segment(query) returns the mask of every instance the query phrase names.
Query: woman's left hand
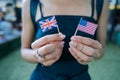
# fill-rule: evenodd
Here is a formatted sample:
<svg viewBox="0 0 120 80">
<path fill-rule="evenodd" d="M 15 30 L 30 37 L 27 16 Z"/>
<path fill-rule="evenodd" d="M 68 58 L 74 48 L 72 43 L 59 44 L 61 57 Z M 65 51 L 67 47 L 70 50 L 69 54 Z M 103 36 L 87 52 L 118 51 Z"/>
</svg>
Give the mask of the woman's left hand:
<svg viewBox="0 0 120 80">
<path fill-rule="evenodd" d="M 75 36 L 71 37 L 71 42 L 69 43 L 70 47 L 69 50 L 72 56 L 80 63 L 84 65 L 85 65 L 92 61 L 96 58 L 98 58 L 102 56 L 101 49 L 102 49 L 102 45 L 97 41 L 86 37 L 78 36 Z"/>
</svg>

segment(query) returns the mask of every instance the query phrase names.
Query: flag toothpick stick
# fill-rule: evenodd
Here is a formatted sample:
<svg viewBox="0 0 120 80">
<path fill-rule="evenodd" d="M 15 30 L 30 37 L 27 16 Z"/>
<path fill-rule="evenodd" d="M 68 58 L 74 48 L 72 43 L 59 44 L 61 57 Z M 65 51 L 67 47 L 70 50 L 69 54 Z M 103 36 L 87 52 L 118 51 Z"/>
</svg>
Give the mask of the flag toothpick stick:
<svg viewBox="0 0 120 80">
<path fill-rule="evenodd" d="M 74 36 L 76 36 L 78 30 L 78 26 L 77 26 L 76 31 L 75 31 Z M 80 22 L 82 20 L 82 17 L 80 18 Z M 78 25 L 80 25 L 78 24 Z"/>
<path fill-rule="evenodd" d="M 58 33 L 61 33 L 59 27 L 57 26 Z"/>
</svg>

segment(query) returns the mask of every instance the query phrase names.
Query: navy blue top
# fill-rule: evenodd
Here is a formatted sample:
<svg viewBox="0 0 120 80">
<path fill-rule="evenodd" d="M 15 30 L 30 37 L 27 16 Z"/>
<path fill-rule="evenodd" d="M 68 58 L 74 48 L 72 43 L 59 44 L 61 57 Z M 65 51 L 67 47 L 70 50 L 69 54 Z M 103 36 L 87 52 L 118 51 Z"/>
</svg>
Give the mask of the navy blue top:
<svg viewBox="0 0 120 80">
<path fill-rule="evenodd" d="M 97 23 L 97 21 L 93 18 L 94 14 L 94 0 L 92 0 L 91 3 L 91 11 L 92 9 L 91 13 L 92 12 L 90 17 L 88 16 L 80 16 L 66 15 L 53 15 L 44 17 L 43 15 L 41 3 L 39 2 L 40 9 L 41 15 L 41 19 L 40 19 L 36 22 L 37 24 L 36 28 L 37 26 L 36 39 L 37 39 L 41 37 L 49 34 L 53 34 L 58 33 L 58 32 L 57 28 L 52 29 L 45 32 L 42 32 L 41 28 L 39 24 L 39 20 L 40 21 L 44 19 L 46 19 L 50 17 L 55 16 L 55 17 L 57 21 L 57 23 L 61 33 L 62 33 L 67 36 L 66 37 L 65 40 L 64 38 L 65 44 L 63 49 L 63 53 L 60 59 L 61 60 L 74 60 L 73 56 L 70 54 L 69 49 L 68 51 L 70 39 L 74 34 L 78 25 L 79 21 L 81 17 L 86 20 L 94 23 Z M 93 38 L 94 40 L 94 36 L 88 34 L 80 31 L 78 31 L 77 34 L 78 35 L 86 37 Z"/>
</svg>

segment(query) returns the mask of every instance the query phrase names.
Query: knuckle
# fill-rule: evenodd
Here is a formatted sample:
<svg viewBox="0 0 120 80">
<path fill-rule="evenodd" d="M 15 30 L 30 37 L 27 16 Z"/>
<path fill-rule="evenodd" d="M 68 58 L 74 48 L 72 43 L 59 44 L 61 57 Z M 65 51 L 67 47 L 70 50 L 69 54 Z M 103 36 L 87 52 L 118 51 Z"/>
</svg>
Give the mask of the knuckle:
<svg viewBox="0 0 120 80">
<path fill-rule="evenodd" d="M 62 46 L 62 43 L 60 42 L 56 42 L 58 43 L 54 43 L 54 47 L 57 48 Z"/>
<path fill-rule="evenodd" d="M 86 41 L 90 41 L 90 38 L 85 38 Z"/>
<path fill-rule="evenodd" d="M 55 38 L 59 38 L 57 39 L 62 40 L 65 38 L 65 34 L 64 36 L 62 33 L 58 34 L 59 36 Z"/>
<path fill-rule="evenodd" d="M 92 55 L 93 55 L 97 52 L 96 51 L 95 49 L 92 49 L 91 53 L 92 51 Z"/>
<path fill-rule="evenodd" d="M 52 56 L 54 55 L 50 54 L 47 59 L 50 59 L 54 57 Z M 47 56 L 46 55 L 46 57 L 47 57 Z"/>
<path fill-rule="evenodd" d="M 90 38 L 86 38 L 86 41 L 90 42 L 87 44 L 89 45 L 93 45 L 94 43 Z"/>
<path fill-rule="evenodd" d="M 60 56 L 59 54 L 57 57 L 56 55 L 56 60 L 59 60 Z"/>
<path fill-rule="evenodd" d="M 78 36 L 77 38 L 76 36 L 76 40 L 78 43 L 81 39 L 82 42 L 82 39 Z"/>
<path fill-rule="evenodd" d="M 46 36 L 43 38 L 43 42 L 44 41 L 48 42 L 48 37 L 50 36 Z"/>
<path fill-rule="evenodd" d="M 46 55 L 47 51 L 47 47 L 43 47 L 43 53 L 45 53 Z"/>
<path fill-rule="evenodd" d="M 77 45 L 78 43 L 74 41 L 72 41 L 73 46 L 74 45 Z"/>
<path fill-rule="evenodd" d="M 89 41 L 91 41 L 90 44 L 90 45 L 94 45 L 94 41 L 91 40 Z"/>
<path fill-rule="evenodd" d="M 99 41 L 96 41 L 96 43 L 99 47 L 97 48 L 100 48 L 101 50 L 102 46 Z"/>
<path fill-rule="evenodd" d="M 60 39 L 60 35 L 58 33 L 57 35 L 56 33 L 55 38 Z"/>
<path fill-rule="evenodd" d="M 57 50 L 55 49 L 61 47 L 61 45 L 56 43 L 52 44 L 49 46 L 49 50 L 50 49 L 53 51 Z"/>
<path fill-rule="evenodd" d="M 32 43 L 31 46 L 32 49 L 34 49 L 34 43 Z"/>
<path fill-rule="evenodd" d="M 95 42 L 98 44 L 100 44 L 99 41 L 96 40 Z"/>
<path fill-rule="evenodd" d="M 60 50 L 61 49 L 56 49 L 54 54 L 59 54 Z"/>
<path fill-rule="evenodd" d="M 35 47 L 35 41 L 31 43 L 31 48 L 34 49 Z"/>
<path fill-rule="evenodd" d="M 77 42 L 73 41 L 72 42 L 71 40 L 70 45 L 74 46 L 77 46 Z"/>
<path fill-rule="evenodd" d="M 84 57 L 84 61 L 86 62 L 89 61 L 89 57 L 85 56 L 87 57 Z"/>
<path fill-rule="evenodd" d="M 95 50 L 93 49 L 91 49 L 90 54 L 90 56 L 93 56 L 95 54 Z"/>
</svg>

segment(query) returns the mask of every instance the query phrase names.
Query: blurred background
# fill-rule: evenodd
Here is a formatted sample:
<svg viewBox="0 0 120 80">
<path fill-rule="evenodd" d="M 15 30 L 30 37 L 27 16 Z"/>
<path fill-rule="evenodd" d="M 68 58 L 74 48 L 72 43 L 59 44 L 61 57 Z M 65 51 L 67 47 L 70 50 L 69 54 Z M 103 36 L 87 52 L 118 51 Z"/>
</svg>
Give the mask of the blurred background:
<svg viewBox="0 0 120 80">
<path fill-rule="evenodd" d="M 23 60 L 21 57 L 20 53 L 20 49 L 21 43 L 20 44 L 21 37 L 20 39 L 22 27 L 21 22 L 21 14 L 22 0 L 0 0 L 0 80 L 29 80 L 30 75 L 33 70 L 34 69 L 36 64 L 31 64 L 24 61 Z M 91 74 L 92 80 L 120 80 L 120 0 L 110 0 L 109 3 L 109 16 L 107 30 L 107 41 L 106 39 L 107 44 L 105 52 L 105 55 L 101 60 L 90 63 L 90 68 L 89 73 Z"/>
</svg>

